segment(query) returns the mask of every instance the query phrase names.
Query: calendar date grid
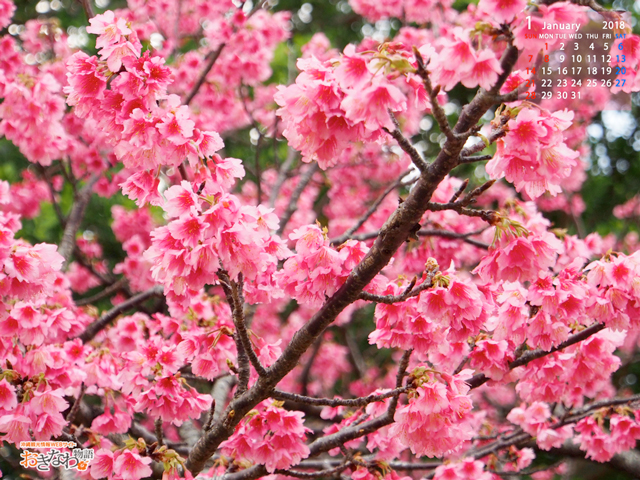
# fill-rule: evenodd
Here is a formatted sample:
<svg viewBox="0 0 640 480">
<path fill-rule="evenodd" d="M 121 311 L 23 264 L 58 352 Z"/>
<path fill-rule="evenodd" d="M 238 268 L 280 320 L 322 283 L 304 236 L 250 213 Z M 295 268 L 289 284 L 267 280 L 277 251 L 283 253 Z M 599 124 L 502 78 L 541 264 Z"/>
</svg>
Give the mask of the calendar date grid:
<svg viewBox="0 0 640 480">
<path fill-rule="evenodd" d="M 628 24 L 623 21 L 602 21 L 597 23 L 593 21 L 583 27 L 579 24 L 563 23 L 544 23 L 541 30 L 525 35 L 538 45 L 542 39 L 546 40 L 536 55 L 525 51 L 526 72 L 527 78 L 524 85 L 527 90 L 524 98 L 537 104 L 547 100 L 586 100 L 593 94 L 601 94 L 594 89 L 605 89 L 615 94 L 619 108 L 630 107 L 630 95 L 623 93 L 628 80 L 627 57 L 624 48 L 624 41 L 627 37 Z M 531 17 L 527 17 L 528 27 L 531 28 Z"/>
</svg>

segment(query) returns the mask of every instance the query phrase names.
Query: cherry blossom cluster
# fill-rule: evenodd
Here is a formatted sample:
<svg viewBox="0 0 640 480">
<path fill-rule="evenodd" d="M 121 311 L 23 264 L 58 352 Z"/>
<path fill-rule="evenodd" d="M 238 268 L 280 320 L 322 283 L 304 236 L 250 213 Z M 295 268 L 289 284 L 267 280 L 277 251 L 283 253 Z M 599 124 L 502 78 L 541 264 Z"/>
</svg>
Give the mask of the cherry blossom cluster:
<svg viewBox="0 0 640 480">
<path fill-rule="evenodd" d="M 12 81 L 5 80 L 0 83 L 0 95 L 4 100 L 0 107 L 0 134 L 11 140 L 30 161 L 44 165 L 50 165 L 53 160 L 59 158 L 68 147 L 69 137 L 61 122 L 65 112 L 64 100 L 60 94 L 62 87 L 58 80 L 52 75 L 47 73 L 36 75 L 26 74 L 19 76 Z M 29 104 L 29 108 L 23 107 Z"/>
<path fill-rule="evenodd" d="M 611 374 L 619 368 L 621 363 L 620 358 L 613 353 L 622 344 L 623 336 L 607 329 L 589 337 L 586 341 L 566 349 L 561 353 L 555 353 L 544 358 L 532 361 L 518 373 L 520 380 L 516 386 L 516 391 L 521 398 L 528 402 L 540 401 L 549 403 L 560 401 L 569 406 L 573 405 L 580 406 L 584 403 L 585 397 L 595 398 L 600 394 L 611 393 L 612 389 L 610 378 Z"/>
<path fill-rule="evenodd" d="M 560 427 L 554 428 L 549 407 L 546 403 L 535 401 L 525 408 L 523 406 L 514 408 L 507 416 L 507 420 L 520 427 L 527 433 L 536 438 L 537 445 L 544 450 L 548 450 L 560 447 L 564 441 L 572 436 L 573 430 L 572 425 L 565 425 Z"/>
<path fill-rule="evenodd" d="M 150 467 L 152 461 L 150 457 L 146 456 L 141 456 L 137 448 L 131 449 L 127 448 L 113 452 L 109 449 L 101 449 L 96 452 L 95 457 L 91 464 L 90 471 L 91 477 L 97 480 L 102 478 L 115 479 L 120 479 L 143 478 L 149 476 L 153 473 Z"/>
<path fill-rule="evenodd" d="M 382 136 L 382 128 L 391 129 L 395 128 L 389 112 L 402 112 L 407 108 L 409 89 L 413 94 L 421 110 L 427 107 L 423 86 L 415 78 L 412 84 L 407 84 L 401 76 L 395 82 L 391 76 L 393 62 L 403 62 L 408 66 L 408 52 L 396 52 L 392 45 L 383 46 L 378 54 L 359 54 L 352 45 L 347 47 L 336 68 L 332 60 L 321 62 L 314 58 L 298 60 L 298 67 L 302 73 L 296 78 L 296 83 L 286 87 L 281 87 L 274 98 L 281 107 L 278 111 L 285 123 L 284 135 L 292 146 L 301 151 L 307 161 L 317 159 L 322 169 L 335 165 L 336 154 L 351 141 L 374 141 Z"/>
<path fill-rule="evenodd" d="M 230 438 L 221 444 L 222 454 L 232 459 L 242 459 L 265 465 L 268 472 L 272 473 L 277 469 L 285 469 L 297 464 L 309 455 L 309 447 L 304 443 L 307 433 L 312 431 L 303 424 L 304 413 L 300 412 L 288 412 L 277 402 L 270 404 L 264 401 L 257 409 L 249 413 L 247 419 L 239 424 L 234 433 Z"/>
<path fill-rule="evenodd" d="M 326 235 L 318 226 L 309 225 L 296 230 L 288 237 L 296 242 L 295 247 L 296 253 L 286 260 L 282 269 L 274 275 L 276 282 L 290 297 L 295 299 L 302 304 L 311 307 L 320 307 L 324 302 L 325 296 L 332 296 L 346 279 L 349 273 L 364 257 L 368 249 L 363 243 L 353 240 L 349 240 L 337 248 L 332 248 Z"/>
<path fill-rule="evenodd" d="M 553 195 L 561 192 L 560 183 L 571 175 L 572 167 L 577 165 L 576 159 L 580 154 L 568 148 L 564 141 L 563 133 L 571 124 L 573 113 L 568 111 L 550 113 L 535 107 L 522 107 L 507 124 L 508 132 L 506 136 L 498 140 L 496 153 L 486 166 L 487 173 L 493 178 L 504 177 L 515 186 L 518 192 L 525 191 L 531 198 L 536 198 L 546 191 Z"/>
<path fill-rule="evenodd" d="M 637 440 L 640 439 L 640 425 L 637 420 L 637 413 L 631 416 L 615 413 L 609 417 L 609 430 L 607 433 L 603 427 L 604 419 L 597 414 L 593 416 L 587 417 L 576 424 L 575 430 L 579 435 L 575 438 L 580 444 L 580 449 L 587 452 L 587 458 L 591 458 L 600 462 L 605 462 L 609 460 L 616 454 L 634 448 Z"/>
<path fill-rule="evenodd" d="M 468 421 L 471 415 L 472 403 L 469 393 L 469 386 L 464 382 L 471 376 L 471 370 L 464 370 L 455 376 L 431 371 L 426 367 L 420 366 L 412 374 L 418 386 L 414 395 L 409 395 L 408 403 L 398 408 L 394 417 L 395 422 L 391 427 L 389 433 L 393 436 L 397 435 L 403 444 L 409 447 L 414 454 L 421 456 L 440 456 L 460 448 L 462 444 L 473 436 L 473 429 Z"/>
<path fill-rule="evenodd" d="M 241 274 L 247 281 L 256 281 L 256 285 L 263 283 L 271 284 L 269 278 L 276 269 L 278 261 L 289 256 L 289 251 L 279 238 L 269 233 L 278 227 L 277 217 L 263 205 L 256 207 L 241 204 L 236 196 L 219 192 L 218 184 L 210 177 L 205 183 L 202 192 L 196 192 L 191 184 L 185 181 L 168 189 L 165 193 L 166 202 L 162 206 L 172 220 L 168 225 L 157 228 L 151 233 L 152 243 L 143 256 L 153 265 L 151 269 L 154 280 L 163 284 L 167 294 L 186 301 L 206 284 L 216 283 L 218 269 L 225 269 L 234 280 Z M 256 301 L 262 295 L 279 294 L 256 286 L 255 296 L 248 299 Z M 227 159 L 225 163 L 230 163 L 234 159 Z"/>
<path fill-rule="evenodd" d="M 57 253 L 54 245 L 41 243 L 33 246 L 15 237 L 16 232 L 22 227 L 18 216 L 9 212 L 0 211 L 0 230 L 1 234 L 0 253 L 0 260 L 2 283 L 2 295 L 3 299 L 9 298 L 26 300 L 33 296 L 51 293 L 57 277 L 56 273 L 60 268 L 64 259 Z M 5 205 L 11 202 L 9 184 L 3 181 L 0 185 L 1 192 L 0 205 Z"/>
<path fill-rule="evenodd" d="M 443 465 L 436 468 L 434 478 L 436 480 L 460 480 L 474 478 L 472 479 L 485 480 L 494 480 L 496 476 L 484 470 L 485 465 L 480 461 L 470 459 L 466 459 L 461 462 L 447 465 Z"/>
<path fill-rule="evenodd" d="M 147 50 L 141 56 L 141 45 L 134 30 L 130 29 L 125 19 L 109 11 L 91 19 L 91 25 L 86 31 L 99 35 L 95 43 L 99 50 L 100 60 L 95 56 L 90 57 L 80 50 L 67 61 L 68 71 L 67 103 L 75 107 L 74 112 L 78 116 L 92 120 L 100 130 L 108 135 L 116 156 L 128 168 L 152 169 L 162 165 L 178 166 L 186 157 L 192 164 L 211 155 L 223 146 L 222 141 L 217 133 L 198 130 L 190 116 L 188 107 L 182 105 L 178 95 L 167 95 L 167 87 L 171 82 L 171 71 L 161 56 L 151 56 Z"/>
<path fill-rule="evenodd" d="M 484 324 L 488 319 L 491 303 L 474 283 L 454 275 L 454 271 L 436 272 L 438 268 L 436 260 L 432 258 L 427 261 L 427 271 L 423 276 L 419 288 L 426 282 L 431 287 L 424 290 L 416 297 L 392 305 L 380 304 L 375 309 L 376 328 L 368 338 L 379 347 L 398 347 L 406 349 L 413 348 L 426 354 L 444 345 L 444 340 L 455 343 L 462 342 L 471 335 L 477 335 Z M 382 291 L 382 295 L 400 295 L 404 289 L 401 283 L 389 283 Z"/>
<path fill-rule="evenodd" d="M 424 0 L 414 1 L 396 0 L 385 2 L 378 2 L 370 0 L 350 0 L 349 3 L 355 12 L 373 22 L 394 17 L 401 18 L 410 23 L 424 24 L 430 22 L 439 23 L 448 18 L 452 18 L 452 1 Z"/>
</svg>

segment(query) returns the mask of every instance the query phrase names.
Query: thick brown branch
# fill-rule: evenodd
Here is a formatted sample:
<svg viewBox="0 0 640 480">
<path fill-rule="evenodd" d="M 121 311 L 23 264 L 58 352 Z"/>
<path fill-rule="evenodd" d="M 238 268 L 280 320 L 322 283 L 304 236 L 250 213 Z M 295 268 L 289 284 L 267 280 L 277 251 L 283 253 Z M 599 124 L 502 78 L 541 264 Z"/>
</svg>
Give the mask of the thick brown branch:
<svg viewBox="0 0 640 480">
<path fill-rule="evenodd" d="M 161 296 L 163 293 L 163 286 L 156 286 L 144 292 L 140 293 L 117 305 L 105 313 L 98 319 L 89 325 L 83 333 L 78 336 L 85 344 L 90 341 L 114 319 L 122 313 L 144 301 L 154 296 Z"/>
<path fill-rule="evenodd" d="M 78 1 L 83 8 L 84 11 L 88 20 L 92 19 L 95 15 L 92 5 L 90 0 L 78 0 Z"/>
<path fill-rule="evenodd" d="M 267 370 L 267 375 L 258 379 L 254 386 L 238 398 L 233 400 L 220 420 L 200 438 L 192 450 L 187 461 L 187 467 L 194 475 L 200 472 L 209 458 L 214 454 L 220 443 L 231 435 L 239 421 L 259 402 L 269 397 L 275 387 L 298 363 L 301 357 L 343 310 L 358 299 L 360 293 L 388 263 L 399 247 L 403 245 L 426 210 L 426 206 L 439 184 L 457 164 L 465 141 L 462 135 L 474 130 L 478 122 L 494 102 L 495 96 L 517 60 L 518 52 L 515 47 L 507 47 L 501 62 L 503 73 L 491 92 L 479 91 L 473 101 L 463 109 L 453 133 L 459 134 L 455 139 L 447 141 L 435 160 L 420 177 L 405 200 L 390 217 L 381 230 L 375 242 L 361 262 L 356 266 L 342 286 L 293 337 L 278 360 Z M 348 427 L 337 433 L 338 437 L 330 435 L 319 439 L 311 444 L 312 454 L 336 447 L 353 438 L 358 438 L 391 423 L 394 416 L 388 414 L 353 427 Z"/>
</svg>

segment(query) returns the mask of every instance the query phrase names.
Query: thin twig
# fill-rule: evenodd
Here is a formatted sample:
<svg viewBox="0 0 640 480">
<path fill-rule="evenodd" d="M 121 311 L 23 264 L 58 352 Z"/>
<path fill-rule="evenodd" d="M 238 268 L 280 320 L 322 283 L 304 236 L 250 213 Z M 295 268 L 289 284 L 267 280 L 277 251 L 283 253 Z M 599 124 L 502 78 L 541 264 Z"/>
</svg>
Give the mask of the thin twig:
<svg viewBox="0 0 640 480">
<path fill-rule="evenodd" d="M 269 207 L 273 208 L 283 185 L 287 178 L 287 175 L 293 164 L 295 160 L 296 156 L 296 152 L 293 148 L 289 148 L 287 157 L 286 157 L 285 161 L 281 166 L 279 170 L 278 177 L 271 191 L 269 199 Z"/>
<path fill-rule="evenodd" d="M 308 391 L 308 385 L 310 374 L 311 369 L 316 358 L 319 352 L 320 348 L 322 344 L 322 339 L 320 336 L 314 343 L 310 358 L 304 367 L 303 371 L 300 376 L 301 389 L 302 395 L 307 395 Z"/>
<path fill-rule="evenodd" d="M 235 327 L 244 350 L 251 364 L 259 375 L 264 376 L 266 372 L 252 347 L 246 327 L 244 315 L 243 277 L 240 272 L 237 282 L 231 280 L 228 274 L 225 270 L 218 270 L 218 277 L 225 283 L 221 283 L 228 301 L 232 308 L 232 315 Z M 230 290 L 225 284 L 230 285 Z"/>
<path fill-rule="evenodd" d="M 378 295 L 365 292 L 361 292 L 360 299 L 378 303 L 391 304 L 402 302 L 408 299 L 419 295 L 423 291 L 433 286 L 433 278 L 438 271 L 437 267 L 427 272 L 426 279 L 417 288 L 413 288 L 416 282 L 415 277 L 405 291 L 399 295 Z"/>
<path fill-rule="evenodd" d="M 79 299 L 75 301 L 77 306 L 82 306 L 92 304 L 99 300 L 112 295 L 116 293 L 121 290 L 124 290 L 128 282 L 128 280 L 124 277 L 112 284 L 106 287 L 101 291 L 89 297 Z"/>
<path fill-rule="evenodd" d="M 330 477 L 340 473 L 353 465 L 351 462 L 347 462 L 332 468 L 322 470 L 314 472 L 305 472 L 294 470 L 276 469 L 274 473 L 292 477 L 301 478 L 317 478 Z"/>
<path fill-rule="evenodd" d="M 461 157 L 459 163 L 460 164 L 468 164 L 482 161 L 489 160 L 494 156 L 491 155 L 478 155 L 474 156 L 471 156 Z"/>
<path fill-rule="evenodd" d="M 64 271 L 68 266 L 75 244 L 75 237 L 82 221 L 93 191 L 93 187 L 101 176 L 97 174 L 92 176 L 77 194 L 66 224 L 61 242 L 57 252 L 65 259 L 62 269 Z"/>
<path fill-rule="evenodd" d="M 289 221 L 296 210 L 298 201 L 302 193 L 311 180 L 314 174 L 318 171 L 319 167 L 317 161 L 307 167 L 305 171 L 300 177 L 298 183 L 291 196 L 287 208 L 282 216 L 277 234 L 282 235 Z"/>
<path fill-rule="evenodd" d="M 592 335 L 606 328 L 605 323 L 597 323 L 573 335 L 557 346 L 548 351 L 538 349 L 531 351 L 525 353 L 517 359 L 509 364 L 509 369 L 511 370 L 518 367 L 523 366 L 534 360 L 538 359 L 564 349 L 570 346 L 580 342 L 588 338 Z M 480 373 L 470 378 L 466 383 L 470 385 L 471 388 L 476 388 L 487 382 L 489 379 L 484 374 Z"/>
<path fill-rule="evenodd" d="M 349 327 L 344 327 L 342 330 L 344 337 L 345 342 L 349 351 L 349 355 L 356 370 L 359 378 L 364 378 L 367 370 L 365 362 L 353 334 L 348 328 Z"/>
<path fill-rule="evenodd" d="M 80 387 L 80 391 L 72 407 L 68 413 L 66 418 L 66 422 L 70 425 L 72 424 L 79 410 L 82 399 L 86 390 L 86 386 L 83 382 Z"/>
<path fill-rule="evenodd" d="M 155 432 L 157 440 L 158 447 L 161 447 L 164 443 L 164 438 L 162 424 L 162 418 L 160 417 L 155 420 Z"/>
<path fill-rule="evenodd" d="M 216 50 L 209 53 L 207 62 L 204 68 L 190 92 L 188 94 L 183 103 L 185 105 L 189 105 L 193 99 L 197 94 L 204 83 L 207 76 L 213 67 L 220 55 L 223 49 L 226 45 L 226 43 L 221 43 Z"/>
<path fill-rule="evenodd" d="M 97 320 L 89 325 L 83 333 L 78 336 L 85 344 L 90 341 L 114 319 L 122 313 L 144 301 L 154 296 L 161 296 L 163 293 L 163 286 L 155 286 L 144 292 L 142 292 L 117 305 L 105 313 Z"/>
<path fill-rule="evenodd" d="M 40 172 L 48 187 L 50 194 L 51 198 L 51 202 L 53 206 L 55 212 L 61 226 L 64 228 L 66 221 L 63 214 L 59 204 L 56 198 L 56 193 L 51 180 L 47 174 L 47 170 L 41 165 L 37 164 Z"/>
<path fill-rule="evenodd" d="M 347 230 L 344 234 L 337 238 L 331 240 L 331 243 L 338 245 L 342 244 L 352 236 L 376 211 L 388 195 L 397 188 L 405 184 L 403 180 L 412 170 L 408 170 L 403 172 L 398 179 L 387 187 L 384 191 L 354 225 Z"/>
<path fill-rule="evenodd" d="M 379 402 L 409 391 L 407 387 L 401 387 L 381 394 L 371 394 L 365 397 L 361 397 L 353 399 L 346 399 L 336 398 L 332 399 L 326 398 L 316 398 L 282 391 L 275 389 L 271 398 L 282 400 L 287 400 L 313 406 L 323 406 L 336 407 L 340 406 L 353 407 L 363 407 L 371 403 Z"/>
<path fill-rule="evenodd" d="M 455 140 L 457 135 L 452 131 L 445 113 L 443 109 L 438 102 L 437 97 L 441 88 L 438 85 L 435 89 L 432 85 L 429 73 L 426 69 L 427 65 L 421 55 L 417 48 L 414 47 L 414 54 L 418 67 L 416 71 L 423 81 L 426 90 L 429 95 L 431 102 L 431 108 L 433 115 L 439 126 L 442 133 L 450 140 Z"/>
<path fill-rule="evenodd" d="M 184 105 L 189 105 L 200 89 L 205 82 L 207 76 L 218 59 L 222 51 L 226 45 L 226 43 L 221 43 L 216 50 L 209 53 L 207 62 L 204 68 L 194 86 L 187 96 L 184 101 Z M 247 19 L 254 15 L 259 9 L 263 7 L 267 0 L 260 0 L 247 16 Z"/>
<path fill-rule="evenodd" d="M 423 175 L 427 172 L 429 166 L 422 156 L 411 143 L 402 133 L 398 126 L 394 130 L 390 130 L 383 126 L 383 130 L 392 136 L 404 152 L 408 154 L 413 163 Z M 396 119 L 392 116 L 394 120 Z"/>
</svg>

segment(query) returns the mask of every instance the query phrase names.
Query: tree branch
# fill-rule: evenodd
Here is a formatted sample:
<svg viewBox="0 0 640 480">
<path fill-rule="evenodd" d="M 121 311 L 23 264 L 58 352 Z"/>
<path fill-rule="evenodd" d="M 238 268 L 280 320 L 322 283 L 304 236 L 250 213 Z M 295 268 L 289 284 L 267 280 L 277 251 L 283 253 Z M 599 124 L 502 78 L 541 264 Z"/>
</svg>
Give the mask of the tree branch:
<svg viewBox="0 0 640 480">
<path fill-rule="evenodd" d="M 352 236 L 375 212 L 387 196 L 390 193 L 397 188 L 406 184 L 402 179 L 412 171 L 408 170 L 401 174 L 399 178 L 385 189 L 385 190 L 359 219 L 356 224 L 351 227 L 341 236 L 331 240 L 331 243 L 335 245 L 340 245 L 352 237 Z"/>
<path fill-rule="evenodd" d="M 287 175 L 293 164 L 296 157 L 296 151 L 291 148 L 289 148 L 287 157 L 284 162 L 280 167 L 277 179 L 271 191 L 269 199 L 269 207 L 273 208 L 283 185 L 287 178 Z"/>
<path fill-rule="evenodd" d="M 412 297 L 418 296 L 423 291 L 429 288 L 433 285 L 433 278 L 439 269 L 435 268 L 427 272 L 426 280 L 416 288 L 413 288 L 416 282 L 415 277 L 402 294 L 398 295 L 377 295 L 362 291 L 360 294 L 360 299 L 378 303 L 391 304 L 402 302 Z"/>
<path fill-rule="evenodd" d="M 402 133 L 397 124 L 397 122 L 393 116 L 392 117 L 397 127 L 392 131 L 385 128 L 382 129 L 392 136 L 397 142 L 404 152 L 408 154 L 414 165 L 418 168 L 420 172 L 424 174 L 428 168 L 428 164 L 407 138 Z"/>
<path fill-rule="evenodd" d="M 184 101 L 184 105 L 189 105 L 200 89 L 206 80 L 206 78 L 209 73 L 218 59 L 222 51 L 226 45 L 226 43 L 221 43 L 216 50 L 211 52 L 207 55 L 208 59 L 204 68 L 194 86 L 187 96 Z M 247 16 L 247 20 L 266 3 L 266 0 L 260 0 Z"/>
<path fill-rule="evenodd" d="M 308 166 L 304 173 L 300 176 L 299 181 L 291 196 L 288 206 L 280 220 L 280 224 L 277 233 L 278 235 L 282 235 L 288 223 L 296 209 L 298 201 L 302 193 L 311 180 L 314 174 L 318 171 L 319 167 L 317 163 L 313 163 Z"/>
<path fill-rule="evenodd" d="M 222 418 L 207 432 L 203 434 L 190 453 L 185 466 L 195 475 L 200 472 L 209 458 L 214 454 L 220 443 L 231 435 L 239 421 L 259 402 L 269 397 L 275 387 L 298 363 L 300 358 L 344 309 L 359 298 L 359 294 L 388 263 L 399 247 L 403 245 L 426 210 L 426 206 L 439 184 L 457 164 L 466 139 L 458 137 L 448 140 L 434 161 L 420 177 L 405 200 L 387 220 L 371 248 L 334 295 L 298 330 L 281 355 L 267 371 L 267 375 L 258 379 L 251 389 L 231 402 Z M 493 89 L 489 92 L 480 89 L 471 103 L 463 109 L 453 132 L 460 135 L 474 131 L 479 120 L 493 104 L 496 94 L 506 79 L 518 58 L 518 49 L 510 45 L 506 50 L 501 61 L 503 71 Z M 353 427 L 348 427 L 337 433 L 340 437 L 328 436 L 318 439 L 311 444 L 312 452 L 320 453 L 323 448 L 331 449 L 347 440 L 360 437 L 392 422 L 394 416 L 389 414 Z"/>
<path fill-rule="evenodd" d="M 40 172 L 48 187 L 51 198 L 51 202 L 57 217 L 59 221 L 61 226 L 64 228 L 66 221 L 63 214 L 59 204 L 56 198 L 56 193 L 51 180 L 47 173 L 47 169 L 41 165 L 37 164 L 38 169 Z"/>
<path fill-rule="evenodd" d="M 128 282 L 124 277 L 112 284 L 107 286 L 101 291 L 89 297 L 79 299 L 75 301 L 77 306 L 82 306 L 92 304 L 101 299 L 109 296 L 116 293 L 121 290 L 126 290 L 126 286 Z"/>
<path fill-rule="evenodd" d="M 489 160 L 494 156 L 490 155 L 478 155 L 476 156 L 470 156 L 462 157 L 461 155 L 460 159 L 459 164 L 468 164 L 481 161 Z"/>
<path fill-rule="evenodd" d="M 634 478 L 638 477 L 640 470 L 640 454 L 635 450 L 630 450 L 616 454 L 608 461 L 604 463 L 609 465 L 616 470 L 624 472 L 630 475 Z M 582 451 L 577 444 L 573 443 L 571 439 L 565 442 L 561 448 L 553 448 L 545 454 L 554 454 L 566 457 L 572 457 L 585 459 L 586 452 Z"/>
<path fill-rule="evenodd" d="M 72 407 L 68 413 L 65 420 L 70 425 L 72 424 L 80 408 L 80 405 L 86 390 L 86 386 L 83 382 L 80 387 L 80 391 Z"/>
<path fill-rule="evenodd" d="M 316 398 L 282 391 L 275 389 L 271 398 L 282 400 L 287 400 L 314 406 L 325 406 L 336 407 L 340 406 L 353 407 L 362 407 L 375 402 L 379 402 L 391 397 L 404 393 L 409 390 L 405 387 L 401 387 L 382 394 L 372 394 L 365 397 L 361 397 L 353 399 L 346 399 L 336 398 L 332 399 L 326 398 Z"/>
<path fill-rule="evenodd" d="M 218 277 L 222 280 L 221 284 L 226 297 L 232 309 L 232 316 L 235 327 L 244 351 L 259 376 L 264 376 L 266 372 L 252 347 L 249 337 L 245 322 L 244 313 L 243 278 L 240 272 L 238 282 L 231 280 L 227 272 L 221 269 L 217 272 Z"/>
<path fill-rule="evenodd" d="M 432 229 L 422 229 L 417 232 L 417 236 L 436 236 L 445 238 L 458 239 L 475 246 L 479 248 L 488 249 L 488 245 L 478 241 L 468 238 L 468 237 L 482 233 L 486 229 L 484 228 L 473 232 L 465 233 L 459 233 L 442 230 Z M 362 241 L 377 237 L 380 233 L 380 231 L 351 236 L 353 239 Z"/>
<path fill-rule="evenodd" d="M 426 90 L 429 95 L 431 102 L 431 109 L 434 117 L 439 125 L 441 132 L 445 135 L 448 140 L 455 140 L 455 135 L 450 126 L 448 120 L 444 111 L 438 102 L 437 97 L 440 90 L 439 86 L 434 89 L 432 85 L 429 73 L 426 69 L 426 65 L 418 49 L 414 47 L 414 54 L 418 67 L 416 72 L 422 79 Z"/>
<path fill-rule="evenodd" d="M 92 5 L 90 0 L 78 0 L 78 2 L 82 7 L 88 20 L 89 20 L 95 16 Z"/>
<path fill-rule="evenodd" d="M 154 296 L 161 296 L 163 293 L 163 286 L 156 286 L 144 292 L 140 293 L 121 303 L 105 313 L 97 320 L 89 325 L 84 332 L 76 338 L 79 338 L 85 343 L 89 342 L 115 318 L 122 313 L 144 301 Z"/>
<path fill-rule="evenodd" d="M 305 472 L 294 470 L 276 469 L 274 473 L 292 477 L 301 478 L 317 478 L 330 477 L 340 473 L 353 465 L 351 462 L 347 462 L 335 467 L 314 472 Z"/>
<path fill-rule="evenodd" d="M 61 270 L 65 271 L 68 266 L 75 244 L 75 237 L 84 216 L 88 204 L 92 195 L 93 187 L 101 176 L 97 174 L 92 176 L 77 194 L 66 224 L 63 234 L 62 240 L 58 249 L 58 252 L 65 260 Z"/>
<path fill-rule="evenodd" d="M 314 344 L 311 353 L 310 357 L 308 361 L 305 365 L 300 377 L 301 391 L 303 395 L 307 395 L 309 378 L 311 369 L 316 358 L 319 352 L 320 348 L 322 344 L 322 339 L 318 338 Z"/>
<path fill-rule="evenodd" d="M 208 74 L 211 70 L 218 59 L 222 51 L 226 45 L 226 43 L 221 43 L 216 50 L 211 52 L 207 55 L 208 59 L 206 64 L 198 79 L 191 90 L 186 97 L 183 104 L 188 106 L 197 94 L 204 83 Z"/>
<path fill-rule="evenodd" d="M 525 353 L 517 359 L 509 364 L 509 370 L 525 365 L 534 360 L 541 358 L 550 354 L 568 347 L 586 339 L 592 335 L 606 328 L 604 323 L 596 323 L 582 331 L 569 337 L 566 341 L 553 348 L 549 351 L 545 351 L 540 349 L 533 350 Z M 466 383 L 470 385 L 471 388 L 476 388 L 487 382 L 490 379 L 480 372 L 469 379 Z"/>
</svg>

